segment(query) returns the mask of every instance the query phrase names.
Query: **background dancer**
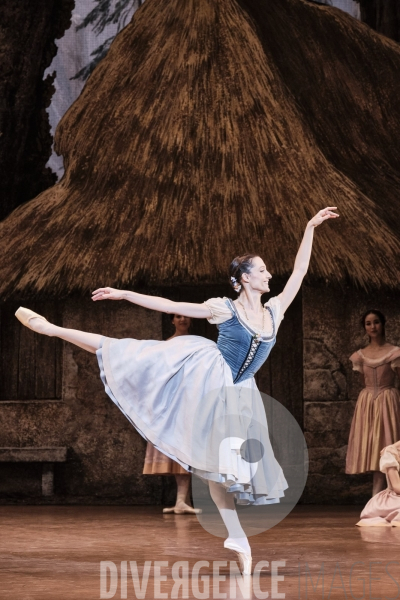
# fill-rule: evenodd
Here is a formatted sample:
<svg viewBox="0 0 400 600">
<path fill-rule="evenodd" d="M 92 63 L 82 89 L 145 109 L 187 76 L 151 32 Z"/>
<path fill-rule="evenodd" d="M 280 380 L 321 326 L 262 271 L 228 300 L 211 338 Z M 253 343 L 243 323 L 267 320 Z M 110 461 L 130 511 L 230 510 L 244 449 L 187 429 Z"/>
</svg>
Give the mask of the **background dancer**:
<svg viewBox="0 0 400 600">
<path fill-rule="evenodd" d="M 318 212 L 308 223 L 295 262 L 294 269 L 282 293 L 261 305 L 261 295 L 269 291 L 270 274 L 260 256 L 248 255 L 234 259 L 230 267 L 230 281 L 240 298 L 234 302 L 226 298 L 212 299 L 202 304 L 179 302 L 106 287 L 95 290 L 93 300 L 127 300 L 149 309 L 196 318 L 204 318 L 219 325 L 218 344 L 201 337 L 189 335 L 163 342 L 153 340 L 113 339 L 96 334 L 55 326 L 28 309 L 19 308 L 16 315 L 22 323 L 39 333 L 64 339 L 97 355 L 101 377 L 107 393 L 141 434 L 163 452 L 194 473 L 209 481 L 210 492 L 228 531 L 224 546 L 238 553 L 242 574 L 251 574 L 251 552 L 247 537 L 240 524 L 234 502 L 235 497 L 242 503 L 259 505 L 279 502 L 287 486 L 282 470 L 275 459 L 269 439 L 262 438 L 263 452 L 253 479 L 240 481 L 240 473 L 247 470 L 248 464 L 239 453 L 228 451 L 222 456 L 212 457 L 209 463 L 203 456 L 204 440 L 213 430 L 214 423 L 221 423 L 229 415 L 226 400 L 229 396 L 229 410 L 240 415 L 243 408 L 240 396 L 240 389 L 250 390 L 251 406 L 245 405 L 264 431 L 268 429 L 264 407 L 253 376 L 267 358 L 275 342 L 278 328 L 285 311 L 296 295 L 308 269 L 315 227 L 331 218 L 337 218 L 336 207 L 328 207 Z M 217 470 L 209 470 L 210 463 L 219 465 Z M 239 436 L 247 440 L 246 427 Z"/>
<path fill-rule="evenodd" d="M 400 527 L 400 477 L 399 473 L 400 467 L 400 440 L 398 442 L 383 449 L 381 453 L 380 464 L 380 471 L 385 474 L 387 482 L 387 488 L 374 496 L 366 505 L 361 514 L 361 519 L 356 526 L 384 526 L 388 527 L 393 526 Z"/>
<path fill-rule="evenodd" d="M 362 374 L 365 387 L 359 394 L 351 426 L 346 461 L 346 474 L 355 474 L 373 471 L 373 486 L 372 497 L 386 487 L 385 475 L 379 469 L 380 453 L 383 448 L 392 444 L 400 438 L 400 395 L 395 386 L 395 374 L 400 375 L 400 348 L 386 342 L 385 331 L 386 317 L 378 310 L 369 310 L 362 316 L 360 321 L 369 339 L 369 344 L 364 348 L 353 353 L 350 358 L 353 364 L 353 370 L 358 371 Z"/>
<path fill-rule="evenodd" d="M 143 471 L 144 475 L 174 475 L 177 488 L 175 506 L 162 509 L 164 514 L 199 514 L 202 510 L 191 506 L 190 500 L 190 474 L 178 463 L 156 449 L 152 443 L 148 441 L 147 445 Z M 191 324 L 191 319 L 185 316 L 176 314 L 170 314 L 171 321 L 175 328 L 175 332 L 169 339 L 185 335 L 189 335 L 189 331 Z"/>
</svg>

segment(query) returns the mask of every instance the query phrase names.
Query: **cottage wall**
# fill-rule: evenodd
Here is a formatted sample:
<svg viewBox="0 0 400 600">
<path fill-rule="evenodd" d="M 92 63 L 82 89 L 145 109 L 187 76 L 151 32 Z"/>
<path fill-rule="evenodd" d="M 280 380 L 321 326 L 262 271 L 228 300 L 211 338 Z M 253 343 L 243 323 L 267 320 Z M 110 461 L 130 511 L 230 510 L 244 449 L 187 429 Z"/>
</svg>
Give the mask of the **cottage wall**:
<svg viewBox="0 0 400 600">
<path fill-rule="evenodd" d="M 257 375 L 258 387 L 285 405 L 304 428 L 310 459 L 310 472 L 302 503 L 364 503 L 370 495 L 371 479 L 370 475 L 350 476 L 344 474 L 345 457 L 349 430 L 356 399 L 361 386 L 358 374 L 353 372 L 348 358 L 352 352 L 363 344 L 363 335 L 358 323 L 359 316 L 367 307 L 376 306 L 388 316 L 387 337 L 393 343 L 400 341 L 400 319 L 394 294 L 381 292 L 369 295 L 351 288 L 340 289 L 329 286 L 303 286 L 303 290 L 287 312 L 270 358 Z M 107 396 L 100 380 L 96 357 L 70 344 L 64 344 L 62 358 L 62 398 L 0 400 L 0 447 L 28 447 L 67 446 L 67 463 L 55 465 L 55 496 L 44 498 L 41 494 L 41 464 L 0 463 L 0 503 L 53 503 L 164 504 L 172 501 L 174 490 L 173 477 L 142 476 L 146 443 Z M 162 340 L 173 333 L 169 317 L 124 302 L 92 303 L 87 299 L 77 298 L 60 302 L 58 308 L 64 326 L 98 332 L 113 337 L 130 337 Z M 201 301 L 208 297 L 229 293 L 229 288 L 212 286 L 201 289 L 183 288 L 158 292 L 177 300 Z M 194 320 L 193 333 L 215 339 L 218 331 L 204 320 Z M 41 378 L 54 377 L 54 366 L 36 357 L 36 369 L 42 369 Z M 282 282 L 274 282 L 273 294 L 280 292 Z M 2 339 L 2 361 L 7 341 Z M 47 314 L 45 300 L 42 304 L 42 313 Z M 34 307 L 40 312 L 40 301 Z"/>
<path fill-rule="evenodd" d="M 173 477 L 143 476 L 142 470 L 146 446 L 145 442 L 106 395 L 101 381 L 95 356 L 64 342 L 61 368 L 62 388 L 60 398 L 35 399 L 35 385 L 31 396 L 25 392 L 23 399 L 0 399 L 0 447 L 27 447 L 64 446 L 68 448 L 67 463 L 55 465 L 55 495 L 51 498 L 43 498 L 41 494 L 41 464 L 0 464 L 0 503 L 24 502 L 29 503 L 90 503 L 165 504 L 172 500 L 174 493 L 174 481 Z M 58 377 L 54 364 L 43 356 L 43 350 L 34 356 L 35 345 L 28 342 L 43 339 L 19 325 L 12 315 L 19 304 L 31 306 L 39 313 L 46 315 L 58 313 L 58 322 L 67 327 L 103 333 L 112 337 L 131 337 L 147 339 L 166 339 L 174 332 L 169 317 L 123 302 L 107 302 L 91 303 L 89 299 L 77 298 L 58 303 L 55 310 L 54 301 L 13 301 L 1 312 L 9 328 L 4 331 L 9 335 L 22 335 L 19 348 L 15 345 L 14 354 L 33 356 L 36 365 L 25 365 L 25 371 L 19 374 L 23 382 L 29 376 L 33 384 L 40 373 L 40 379 Z M 257 375 L 257 382 L 261 390 L 278 399 L 302 422 L 302 359 L 301 296 L 299 296 L 286 314 L 280 329 L 277 343 L 270 358 Z M 211 297 L 233 294 L 230 286 L 182 286 L 178 288 L 157 290 L 159 294 L 172 299 L 199 302 Z M 192 333 L 216 340 L 218 330 L 205 320 L 193 320 Z M 2 356 L 2 373 L 15 368 L 18 356 L 7 357 L 7 338 L 1 340 Z M 274 278 L 273 295 L 281 291 L 283 283 Z M 44 348 L 50 346 L 54 340 L 47 339 Z"/>
<path fill-rule="evenodd" d="M 70 344 L 64 344 L 62 400 L 18 400 L 0 402 L 0 447 L 15 446 L 64 446 L 68 447 L 67 462 L 55 466 L 55 494 L 54 498 L 44 499 L 41 494 L 40 465 L 0 464 L 0 502 L 23 501 L 27 502 L 108 503 L 161 503 L 163 499 L 163 477 L 145 477 L 141 476 L 146 444 L 118 409 L 105 394 L 95 356 Z M 66 301 L 63 308 L 63 324 L 68 327 L 103 333 L 108 336 L 162 339 L 162 315 L 127 303 L 95 303 L 79 299 Z M 45 363 L 41 366 L 45 372 L 48 367 Z"/>
</svg>

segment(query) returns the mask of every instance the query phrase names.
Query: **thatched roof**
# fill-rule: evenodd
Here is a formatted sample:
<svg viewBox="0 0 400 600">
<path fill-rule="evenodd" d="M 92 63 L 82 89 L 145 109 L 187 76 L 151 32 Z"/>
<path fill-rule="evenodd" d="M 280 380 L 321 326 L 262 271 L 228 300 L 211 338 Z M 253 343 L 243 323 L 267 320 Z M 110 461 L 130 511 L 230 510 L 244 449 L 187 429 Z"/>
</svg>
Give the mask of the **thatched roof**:
<svg viewBox="0 0 400 600">
<path fill-rule="evenodd" d="M 310 272 L 336 282 L 348 278 L 361 285 L 397 284 L 399 270 L 400 110 L 399 97 L 400 47 L 338 10 L 298 0 L 147 0 L 127 28 L 122 31 L 58 127 L 55 147 L 65 158 L 66 173 L 61 182 L 11 214 L 0 226 L 2 258 L 0 267 L 1 293 L 66 293 L 91 290 L 100 285 L 130 286 L 140 279 L 155 284 L 222 281 L 231 258 L 245 250 L 259 252 L 273 274 L 289 274 L 307 220 L 323 206 L 338 205 L 342 219 L 326 223 L 316 233 Z"/>
</svg>

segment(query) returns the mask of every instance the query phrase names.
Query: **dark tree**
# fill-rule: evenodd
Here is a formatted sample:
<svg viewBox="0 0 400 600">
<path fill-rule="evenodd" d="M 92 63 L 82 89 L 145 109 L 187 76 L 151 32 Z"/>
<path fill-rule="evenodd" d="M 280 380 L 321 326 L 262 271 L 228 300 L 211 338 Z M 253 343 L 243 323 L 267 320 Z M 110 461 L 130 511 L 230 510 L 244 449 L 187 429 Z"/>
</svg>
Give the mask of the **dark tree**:
<svg viewBox="0 0 400 600">
<path fill-rule="evenodd" d="M 0 196 L 2 200 L 0 208 L 0 220 L 15 208 L 55 183 L 55 176 L 45 166 L 51 153 L 52 140 L 46 108 L 50 103 L 53 92 L 53 77 L 48 77 L 43 81 L 44 71 L 50 64 L 57 50 L 55 39 L 60 38 L 69 26 L 75 0 L 18 0 L 3 0 L 1 8 L 0 35 Z"/>
<path fill-rule="evenodd" d="M 375 30 L 400 43 L 400 0 L 360 0 L 361 14 L 362 21 L 366 23 Z"/>
</svg>

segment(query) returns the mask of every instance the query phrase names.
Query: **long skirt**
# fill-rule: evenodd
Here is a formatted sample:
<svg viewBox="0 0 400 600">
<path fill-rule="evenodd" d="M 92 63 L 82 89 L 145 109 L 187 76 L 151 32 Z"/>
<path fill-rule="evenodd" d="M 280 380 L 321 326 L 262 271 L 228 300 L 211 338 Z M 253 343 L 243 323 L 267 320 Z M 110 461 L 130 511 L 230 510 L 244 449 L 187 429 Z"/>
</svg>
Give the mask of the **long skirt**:
<svg viewBox="0 0 400 600">
<path fill-rule="evenodd" d="M 180 464 L 184 469 L 205 479 L 219 482 L 235 495 L 239 504 L 264 504 L 277 503 L 288 486 L 280 466 L 276 460 L 271 446 L 263 402 L 253 377 L 234 385 L 230 368 L 215 343 L 202 337 L 187 335 L 165 341 L 103 338 L 97 354 L 101 377 L 107 393 L 141 435 L 165 455 Z M 255 447 L 253 460 L 246 451 Z"/>
<path fill-rule="evenodd" d="M 346 474 L 352 474 L 363 473 L 371 471 L 379 471 L 380 451 L 385 447 L 397 442 L 400 438 L 400 396 L 397 388 L 385 388 L 376 396 L 369 390 L 365 388 L 359 394 L 351 426 L 346 461 Z"/>
<path fill-rule="evenodd" d="M 147 445 L 143 470 L 143 474 L 150 475 L 189 475 L 188 471 L 179 464 L 155 448 L 149 441 Z"/>
<path fill-rule="evenodd" d="M 356 524 L 359 526 L 400 526 L 400 496 L 398 495 L 392 490 L 388 488 L 388 489 L 382 491 L 371 498 L 361 513 L 361 520 Z"/>
</svg>

